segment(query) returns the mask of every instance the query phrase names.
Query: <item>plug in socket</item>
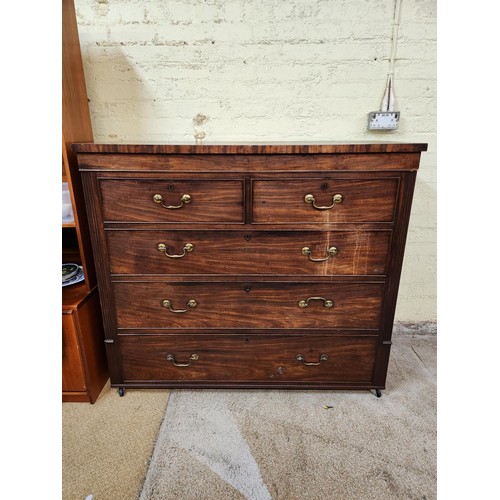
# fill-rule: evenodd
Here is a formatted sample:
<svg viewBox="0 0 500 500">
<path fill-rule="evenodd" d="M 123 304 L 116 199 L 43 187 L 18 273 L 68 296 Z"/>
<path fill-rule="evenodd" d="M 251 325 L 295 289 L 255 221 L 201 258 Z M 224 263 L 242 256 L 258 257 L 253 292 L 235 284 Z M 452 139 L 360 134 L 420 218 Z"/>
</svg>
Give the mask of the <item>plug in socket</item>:
<svg viewBox="0 0 500 500">
<path fill-rule="evenodd" d="M 379 111 L 375 112 L 370 112 L 368 115 L 368 130 L 392 130 L 397 129 L 399 122 L 400 112 L 384 112 Z"/>
</svg>

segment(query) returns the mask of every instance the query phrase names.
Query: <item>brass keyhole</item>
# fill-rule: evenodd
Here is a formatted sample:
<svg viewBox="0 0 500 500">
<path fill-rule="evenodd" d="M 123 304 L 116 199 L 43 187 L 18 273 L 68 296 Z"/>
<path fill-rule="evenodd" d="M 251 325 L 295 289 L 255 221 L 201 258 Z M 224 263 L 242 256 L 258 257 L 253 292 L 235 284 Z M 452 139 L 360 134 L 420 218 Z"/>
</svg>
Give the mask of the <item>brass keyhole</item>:
<svg viewBox="0 0 500 500">
<path fill-rule="evenodd" d="M 246 234 L 245 236 L 245 240 L 247 241 L 251 241 L 250 240 L 252 236 L 250 234 Z"/>
<path fill-rule="evenodd" d="M 173 184 L 169 184 L 167 188 L 169 190 L 167 191 L 172 191 L 174 190 L 174 186 Z"/>
<path fill-rule="evenodd" d="M 321 186 L 321 190 L 327 190 L 328 188 L 328 184 L 326 183 L 322 183 Z"/>
</svg>

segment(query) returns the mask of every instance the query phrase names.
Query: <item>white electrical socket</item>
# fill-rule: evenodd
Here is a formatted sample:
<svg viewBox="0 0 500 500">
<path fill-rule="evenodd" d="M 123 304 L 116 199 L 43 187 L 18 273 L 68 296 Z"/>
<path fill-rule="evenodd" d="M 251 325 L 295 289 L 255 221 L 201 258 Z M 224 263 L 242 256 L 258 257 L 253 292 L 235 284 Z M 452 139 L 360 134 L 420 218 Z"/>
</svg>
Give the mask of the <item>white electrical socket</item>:
<svg viewBox="0 0 500 500">
<path fill-rule="evenodd" d="M 379 111 L 375 112 L 370 112 L 368 115 L 368 130 L 393 130 L 398 127 L 399 121 L 400 112 L 386 112 Z"/>
</svg>

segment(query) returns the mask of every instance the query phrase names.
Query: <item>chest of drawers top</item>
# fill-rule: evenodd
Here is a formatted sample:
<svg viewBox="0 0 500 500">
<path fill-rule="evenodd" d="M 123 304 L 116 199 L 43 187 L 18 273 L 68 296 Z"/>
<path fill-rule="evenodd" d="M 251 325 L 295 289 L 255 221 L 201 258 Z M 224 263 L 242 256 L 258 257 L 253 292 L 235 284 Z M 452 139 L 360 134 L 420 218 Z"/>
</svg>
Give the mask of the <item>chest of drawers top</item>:
<svg viewBox="0 0 500 500">
<path fill-rule="evenodd" d="M 78 154 L 80 170 L 97 170 L 154 171 L 161 170 L 186 172 L 203 170 L 209 172 L 219 171 L 230 172 L 246 171 L 250 172 L 264 168 L 271 171 L 284 170 L 288 172 L 309 170 L 309 161 L 315 160 L 315 170 L 407 170 L 418 170 L 418 153 L 428 150 L 426 143 L 377 143 L 323 144 L 267 144 L 263 145 L 249 144 L 222 145 L 124 144 L 108 144 L 82 143 L 72 145 L 74 152 Z M 110 158 L 106 166 L 92 155 L 105 154 Z M 141 161 L 137 162 L 137 155 L 142 155 Z M 304 165 L 305 157 L 309 158 Z M 265 157 L 259 160 L 260 155 Z"/>
</svg>

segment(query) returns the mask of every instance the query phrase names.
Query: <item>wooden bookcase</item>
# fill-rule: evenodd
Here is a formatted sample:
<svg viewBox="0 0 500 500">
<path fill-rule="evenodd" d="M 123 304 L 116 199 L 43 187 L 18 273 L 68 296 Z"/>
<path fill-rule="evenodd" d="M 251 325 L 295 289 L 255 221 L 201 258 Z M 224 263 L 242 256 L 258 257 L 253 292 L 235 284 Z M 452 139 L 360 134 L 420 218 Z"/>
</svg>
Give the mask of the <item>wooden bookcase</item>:
<svg viewBox="0 0 500 500">
<path fill-rule="evenodd" d="M 88 223 L 81 180 L 77 165 L 76 157 L 71 148 L 71 144 L 77 142 L 93 142 L 93 137 L 84 76 L 75 10 L 73 0 L 62 0 L 62 181 L 68 183 L 74 218 L 74 222 L 62 224 L 62 262 L 72 262 L 82 265 L 85 277 L 83 282 L 62 288 L 62 402 L 87 402 L 94 403 L 108 379 L 108 371 L 105 352 L 102 318 Z"/>
</svg>

